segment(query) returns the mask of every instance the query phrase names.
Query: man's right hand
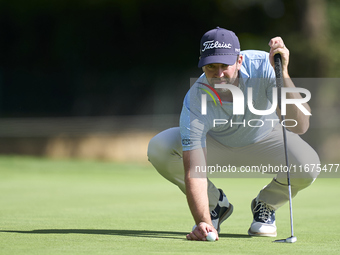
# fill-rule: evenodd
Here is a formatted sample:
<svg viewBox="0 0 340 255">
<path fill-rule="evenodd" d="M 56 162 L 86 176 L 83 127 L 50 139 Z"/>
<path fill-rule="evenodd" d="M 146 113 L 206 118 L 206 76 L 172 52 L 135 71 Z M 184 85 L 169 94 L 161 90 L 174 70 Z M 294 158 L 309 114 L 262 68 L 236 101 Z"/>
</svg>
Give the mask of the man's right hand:
<svg viewBox="0 0 340 255">
<path fill-rule="evenodd" d="M 219 239 L 218 234 L 215 228 L 211 225 L 204 222 L 200 222 L 193 231 L 186 236 L 186 237 L 188 240 L 201 241 L 205 241 L 207 240 L 206 237 L 207 236 L 209 232 L 214 232 L 216 235 L 216 241 Z"/>
</svg>

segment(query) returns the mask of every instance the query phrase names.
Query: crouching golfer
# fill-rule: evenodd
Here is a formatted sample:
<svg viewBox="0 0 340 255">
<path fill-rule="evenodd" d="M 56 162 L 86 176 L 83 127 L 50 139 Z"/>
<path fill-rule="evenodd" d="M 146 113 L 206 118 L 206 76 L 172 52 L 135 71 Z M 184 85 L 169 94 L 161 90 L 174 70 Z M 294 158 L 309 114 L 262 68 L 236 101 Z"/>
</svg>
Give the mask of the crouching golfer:
<svg viewBox="0 0 340 255">
<path fill-rule="evenodd" d="M 251 50 L 241 51 L 238 37 L 231 31 L 218 27 L 203 34 L 200 46 L 200 57 L 198 65 L 204 72 L 190 89 L 185 97 L 180 118 L 180 126 L 163 131 L 151 139 L 148 149 L 148 159 L 161 175 L 179 187 L 186 196 L 196 226 L 187 236 L 188 240 L 206 240 L 207 232 L 215 232 L 217 239 L 221 224 L 232 214 L 233 207 L 222 190 L 217 188 L 208 178 L 197 173 L 197 166 L 217 165 L 222 166 L 258 166 L 263 165 L 280 166 L 285 165 L 285 156 L 283 146 L 282 124 L 279 119 L 281 112 L 278 106 L 269 114 L 254 114 L 254 109 L 261 111 L 271 110 L 274 104 L 273 96 L 276 85 L 273 58 L 276 53 L 281 54 L 284 88 L 296 88 L 288 74 L 289 52 L 280 36 L 269 41 L 270 52 Z M 289 200 L 286 172 L 282 171 L 274 173 L 273 178 L 254 198 L 251 202 L 253 218 L 247 234 L 254 236 L 276 236 L 275 211 Z M 287 104 L 285 118 L 292 120 L 287 132 L 287 144 L 289 163 L 296 166 L 319 164 L 318 154 L 298 135 L 305 133 L 309 127 L 309 115 L 305 112 L 312 112 L 306 101 L 297 108 L 297 104 Z M 290 173 L 292 193 L 293 197 L 301 190 L 311 185 L 317 176 L 317 172 L 294 171 Z M 241 113 L 234 114 L 233 106 L 240 103 L 240 90 L 244 97 Z M 302 99 L 301 93 L 286 93 L 287 99 Z M 250 91 L 251 87 L 252 99 L 250 106 L 247 99 Z M 229 88 L 219 87 L 215 84 L 228 84 Z M 226 183 L 231 180 L 226 178 Z"/>
</svg>

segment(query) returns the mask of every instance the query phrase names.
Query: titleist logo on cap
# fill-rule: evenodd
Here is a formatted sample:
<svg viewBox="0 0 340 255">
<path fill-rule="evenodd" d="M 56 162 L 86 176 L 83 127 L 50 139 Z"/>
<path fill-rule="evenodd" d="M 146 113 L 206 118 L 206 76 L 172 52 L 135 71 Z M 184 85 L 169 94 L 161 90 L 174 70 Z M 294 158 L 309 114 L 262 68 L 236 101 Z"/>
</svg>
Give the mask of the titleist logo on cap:
<svg viewBox="0 0 340 255">
<path fill-rule="evenodd" d="M 220 43 L 219 41 L 210 40 L 212 41 L 207 41 L 203 43 L 204 49 L 202 49 L 202 52 L 206 51 L 205 50 L 217 48 L 225 48 L 229 49 L 233 46 L 229 43 L 228 44 L 224 42 Z"/>
</svg>

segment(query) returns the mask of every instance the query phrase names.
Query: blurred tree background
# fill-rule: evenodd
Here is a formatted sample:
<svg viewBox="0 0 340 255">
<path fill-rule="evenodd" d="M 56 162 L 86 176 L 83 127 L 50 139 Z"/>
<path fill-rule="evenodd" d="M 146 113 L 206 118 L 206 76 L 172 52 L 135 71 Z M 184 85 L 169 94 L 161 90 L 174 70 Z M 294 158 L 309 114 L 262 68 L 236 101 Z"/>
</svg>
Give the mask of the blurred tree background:
<svg viewBox="0 0 340 255">
<path fill-rule="evenodd" d="M 5 119 L 14 118 L 121 116 L 133 116 L 165 114 L 180 114 L 183 99 L 190 85 L 190 78 L 197 77 L 203 72 L 197 67 L 199 52 L 199 42 L 202 35 L 207 31 L 218 26 L 232 30 L 238 35 L 242 49 L 250 49 L 269 50 L 268 41 L 275 36 L 282 36 L 291 53 L 289 70 L 291 77 L 314 78 L 336 78 L 340 76 L 340 53 L 339 49 L 340 13 L 340 2 L 336 0 L 173 0 L 30 0 L 0 0 L 0 116 Z M 337 96 L 340 92 L 340 86 L 333 84 L 329 86 L 319 86 L 307 87 L 312 93 L 312 99 L 310 103 L 314 109 L 320 106 L 339 109 L 340 104 Z M 333 117 L 321 113 L 314 121 L 319 122 Z M 337 122 L 332 127 L 338 130 L 339 126 Z M 316 137 L 314 144 L 320 142 Z"/>
<path fill-rule="evenodd" d="M 77 116 L 155 114 L 178 113 L 185 93 L 189 87 L 189 77 L 199 77 L 202 71 L 197 68 L 197 62 L 199 55 L 199 41 L 204 32 L 217 26 L 235 31 L 239 37 L 242 49 L 258 49 L 268 51 L 268 40 L 277 35 L 282 37 L 291 53 L 290 73 L 292 77 L 339 77 L 340 54 L 338 48 L 338 32 L 340 28 L 340 2 L 335 0 L 213 0 L 209 1 L 195 0 L 166 0 L 162 1 L 148 0 L 31 0 L 0 1 L 0 116 L 5 117 Z"/>
</svg>

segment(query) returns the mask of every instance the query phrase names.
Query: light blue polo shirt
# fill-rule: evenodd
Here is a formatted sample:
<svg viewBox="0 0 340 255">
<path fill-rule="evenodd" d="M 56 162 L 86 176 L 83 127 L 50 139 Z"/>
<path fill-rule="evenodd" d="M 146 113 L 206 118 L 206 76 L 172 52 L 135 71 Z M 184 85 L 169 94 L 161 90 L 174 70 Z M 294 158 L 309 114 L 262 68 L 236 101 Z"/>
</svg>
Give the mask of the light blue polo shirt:
<svg viewBox="0 0 340 255">
<path fill-rule="evenodd" d="M 269 61 L 269 54 L 263 51 L 247 50 L 240 53 L 243 57 L 243 61 L 242 66 L 239 72 L 239 87 L 244 95 L 244 115 L 233 115 L 233 102 L 222 102 L 222 107 L 217 97 L 211 90 L 210 93 L 214 99 L 205 91 L 210 90 L 204 84 L 209 84 L 205 75 L 206 74 L 202 74 L 190 89 L 185 97 L 180 118 L 180 130 L 181 134 L 183 151 L 191 150 L 205 147 L 207 133 L 221 144 L 232 147 L 242 147 L 256 142 L 266 137 L 278 122 L 278 117 L 275 110 L 271 115 L 257 115 L 251 112 L 248 107 L 248 88 L 252 88 L 253 95 L 252 100 L 254 108 L 258 110 L 265 110 L 271 108 L 273 97 L 272 89 L 276 86 L 275 72 Z M 202 94 L 207 94 L 206 99 L 207 111 L 206 115 L 202 115 L 202 101 L 201 103 Z"/>
</svg>

